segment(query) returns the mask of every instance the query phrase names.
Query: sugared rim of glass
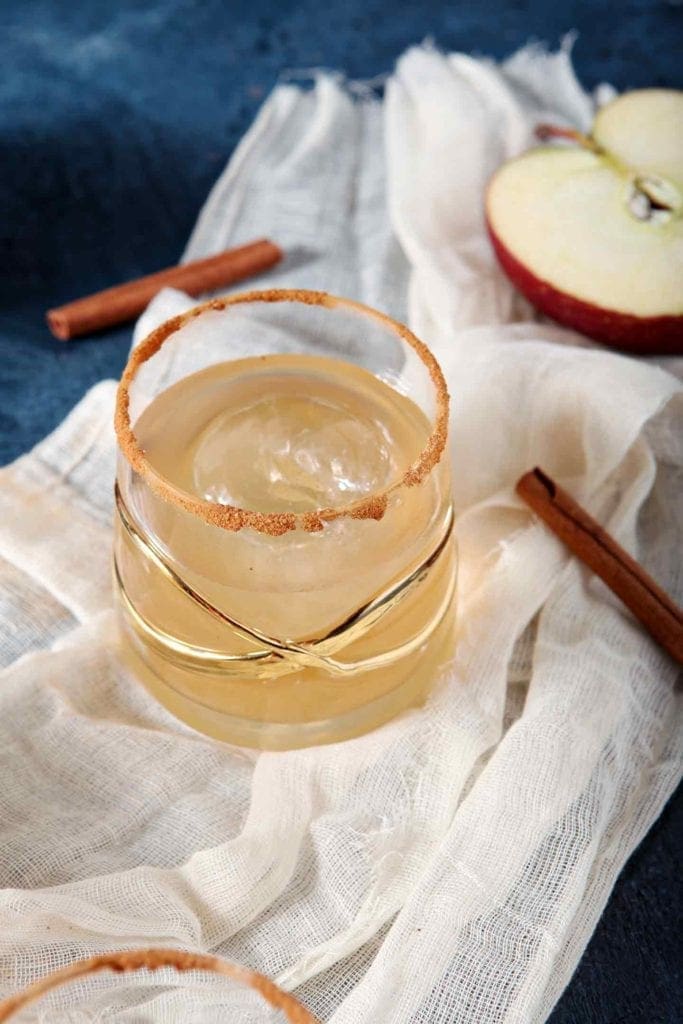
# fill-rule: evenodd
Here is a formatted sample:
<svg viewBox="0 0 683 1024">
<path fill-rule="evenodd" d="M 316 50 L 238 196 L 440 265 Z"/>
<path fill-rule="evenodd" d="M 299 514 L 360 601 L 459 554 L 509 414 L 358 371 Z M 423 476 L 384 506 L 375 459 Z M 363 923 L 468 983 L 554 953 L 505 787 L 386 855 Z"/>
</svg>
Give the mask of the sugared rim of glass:
<svg viewBox="0 0 683 1024">
<path fill-rule="evenodd" d="M 448 428 L 449 395 L 443 372 L 430 349 L 404 325 L 372 308 L 355 301 L 334 296 L 325 292 L 296 289 L 277 289 L 245 292 L 207 301 L 163 323 L 132 351 L 117 390 L 114 425 L 120 449 L 130 465 L 161 498 L 215 526 L 232 531 L 247 527 L 262 533 L 278 535 L 297 529 L 313 532 L 323 529 L 325 523 L 341 518 L 381 520 L 386 511 L 390 495 L 402 487 L 412 487 L 421 484 L 441 459 L 446 444 Z M 344 308 L 372 318 L 412 348 L 426 368 L 435 390 L 436 406 L 433 428 L 420 453 L 399 478 L 386 488 L 340 508 L 327 507 L 304 513 L 275 512 L 265 513 L 199 498 L 174 486 L 155 470 L 137 441 L 130 419 L 130 389 L 140 367 L 159 351 L 165 342 L 189 322 L 206 312 L 224 310 L 235 305 L 259 302 L 267 303 L 292 302 L 331 309 Z"/>
<path fill-rule="evenodd" d="M 202 971 L 229 978 L 241 986 L 255 990 L 268 1005 L 282 1011 L 290 1024 L 319 1024 L 318 1020 L 293 996 L 279 988 L 268 976 L 211 955 L 175 949 L 144 948 L 102 954 L 76 961 L 39 979 L 0 1003 L 0 1020 L 5 1021 L 53 990 L 73 981 L 104 972 L 112 972 L 121 975 L 143 970 L 155 972 L 164 968 L 172 968 L 179 972 Z"/>
</svg>

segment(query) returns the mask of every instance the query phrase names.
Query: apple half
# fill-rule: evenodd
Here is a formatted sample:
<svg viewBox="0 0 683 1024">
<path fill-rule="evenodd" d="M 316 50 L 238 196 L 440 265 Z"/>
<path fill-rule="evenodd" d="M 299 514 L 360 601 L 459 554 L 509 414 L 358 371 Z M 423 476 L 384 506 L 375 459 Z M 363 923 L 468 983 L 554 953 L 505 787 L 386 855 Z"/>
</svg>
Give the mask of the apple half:
<svg viewBox="0 0 683 1024">
<path fill-rule="evenodd" d="M 604 343 L 641 354 L 683 353 L 683 91 L 648 89 L 626 93 L 598 111 L 590 137 L 568 129 L 540 126 L 540 138 L 567 138 L 573 145 L 544 145 L 504 164 L 490 181 L 486 198 L 486 221 L 495 252 L 507 276 L 535 306 L 550 317 Z"/>
</svg>

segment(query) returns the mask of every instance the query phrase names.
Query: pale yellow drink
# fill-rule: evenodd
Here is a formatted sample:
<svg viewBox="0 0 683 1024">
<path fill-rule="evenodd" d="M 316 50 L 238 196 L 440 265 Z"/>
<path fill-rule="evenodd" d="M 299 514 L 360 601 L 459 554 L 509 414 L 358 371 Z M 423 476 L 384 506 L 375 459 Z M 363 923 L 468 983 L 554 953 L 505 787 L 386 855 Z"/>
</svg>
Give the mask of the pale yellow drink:
<svg viewBox="0 0 683 1024">
<path fill-rule="evenodd" d="M 185 593 L 117 520 L 116 556 L 119 576 L 121 616 L 129 651 L 148 687 L 172 712 L 203 731 L 232 742 L 275 748 L 336 740 L 364 731 L 422 699 L 452 647 L 454 558 L 448 534 L 451 512 L 447 463 L 444 457 L 421 485 L 396 490 L 381 521 L 339 518 L 315 533 L 297 529 L 275 537 L 249 529 L 233 532 L 211 525 L 154 495 L 134 474 L 124 498 L 127 520 L 142 537 L 149 536 L 161 556 L 190 588 L 225 615 L 291 647 L 284 657 L 256 657 L 264 643 L 230 628 Z M 203 499 L 260 511 L 304 513 L 322 508 L 340 508 L 389 487 L 419 455 L 430 433 L 430 423 L 417 405 L 359 366 L 326 357 L 291 354 L 249 358 L 216 364 L 184 378 L 154 398 L 133 426 L 149 464 L 175 488 Z M 347 627 L 323 648 L 323 660 L 306 656 L 311 641 L 323 641 L 372 599 L 401 583 L 442 545 L 434 564 L 376 622 Z"/>
</svg>

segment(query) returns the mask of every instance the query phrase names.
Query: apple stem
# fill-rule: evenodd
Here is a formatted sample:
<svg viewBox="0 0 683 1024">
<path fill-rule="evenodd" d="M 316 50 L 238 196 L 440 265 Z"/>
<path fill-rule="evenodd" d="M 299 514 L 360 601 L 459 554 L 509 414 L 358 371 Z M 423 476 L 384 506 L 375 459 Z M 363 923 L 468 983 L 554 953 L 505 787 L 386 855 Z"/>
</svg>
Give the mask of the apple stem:
<svg viewBox="0 0 683 1024">
<path fill-rule="evenodd" d="M 537 137 L 540 141 L 546 141 L 556 138 L 564 139 L 570 141 L 594 152 L 599 152 L 600 148 L 597 144 L 591 137 L 584 134 L 575 129 L 543 123 L 536 126 L 535 133 Z"/>
</svg>

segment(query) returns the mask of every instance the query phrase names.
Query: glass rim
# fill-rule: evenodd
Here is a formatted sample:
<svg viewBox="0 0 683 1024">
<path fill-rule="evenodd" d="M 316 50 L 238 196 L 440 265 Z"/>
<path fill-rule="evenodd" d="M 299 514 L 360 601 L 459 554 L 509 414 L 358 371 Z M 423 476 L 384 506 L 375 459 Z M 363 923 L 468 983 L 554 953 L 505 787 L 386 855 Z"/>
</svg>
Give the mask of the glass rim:
<svg viewBox="0 0 683 1024">
<path fill-rule="evenodd" d="M 5 1021 L 52 991 L 74 981 L 105 972 L 113 972 L 117 978 L 143 969 L 153 972 L 166 968 L 172 968 L 179 973 L 201 971 L 231 979 L 242 987 L 255 990 L 270 1007 L 282 1010 L 290 1024 L 319 1024 L 318 1020 L 291 994 L 283 990 L 267 976 L 251 969 L 209 954 L 191 952 L 183 950 L 150 947 L 95 955 L 86 959 L 77 960 L 35 981 L 16 994 L 9 996 L 0 1003 L 0 1020 Z"/>
<path fill-rule="evenodd" d="M 443 372 L 431 350 L 405 325 L 373 308 L 357 301 L 332 295 L 326 292 L 303 289 L 273 289 L 248 291 L 206 301 L 162 323 L 132 350 L 117 388 L 114 423 L 119 449 L 131 467 L 158 496 L 211 525 L 231 531 L 250 528 L 258 532 L 276 536 L 298 529 L 313 533 L 322 530 L 325 523 L 342 518 L 381 520 L 386 512 L 390 496 L 402 487 L 412 487 L 421 484 L 439 462 L 445 449 L 448 433 L 449 395 Z M 303 513 L 277 512 L 261 512 L 199 498 L 175 486 L 153 468 L 137 440 L 130 420 L 130 389 L 141 366 L 155 355 L 165 343 L 186 324 L 206 312 L 226 310 L 234 305 L 258 303 L 292 302 L 331 309 L 346 309 L 374 319 L 414 350 L 427 370 L 436 394 L 436 409 L 432 429 L 419 454 L 397 480 L 380 490 L 339 508 L 327 507 Z"/>
</svg>

